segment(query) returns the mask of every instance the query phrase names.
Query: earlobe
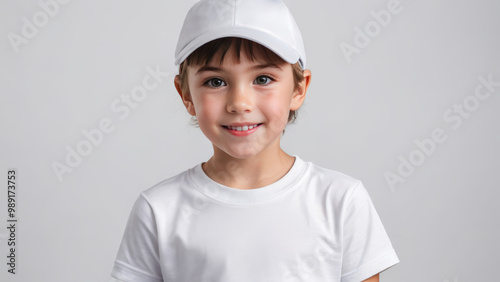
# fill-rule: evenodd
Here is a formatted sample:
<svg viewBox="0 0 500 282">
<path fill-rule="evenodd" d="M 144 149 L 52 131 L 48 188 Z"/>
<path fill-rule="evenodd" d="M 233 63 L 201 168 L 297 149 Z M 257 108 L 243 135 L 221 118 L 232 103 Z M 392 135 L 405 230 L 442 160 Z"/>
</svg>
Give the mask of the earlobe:
<svg viewBox="0 0 500 282">
<path fill-rule="evenodd" d="M 290 109 L 291 110 L 295 111 L 299 109 L 303 103 L 305 99 L 306 93 L 310 83 L 311 79 L 311 71 L 307 69 L 303 71 L 303 74 L 304 78 L 302 82 L 299 83 L 298 87 L 294 91 L 294 96 L 292 97 L 292 101 Z"/>
<path fill-rule="evenodd" d="M 180 79 L 179 75 L 176 75 L 174 79 L 174 84 L 177 91 L 181 98 L 181 99 L 189 114 L 193 116 L 196 116 L 196 114 L 193 102 L 190 94 L 188 93 L 190 92 L 184 93 L 183 94 L 182 88 L 180 83 Z"/>
</svg>

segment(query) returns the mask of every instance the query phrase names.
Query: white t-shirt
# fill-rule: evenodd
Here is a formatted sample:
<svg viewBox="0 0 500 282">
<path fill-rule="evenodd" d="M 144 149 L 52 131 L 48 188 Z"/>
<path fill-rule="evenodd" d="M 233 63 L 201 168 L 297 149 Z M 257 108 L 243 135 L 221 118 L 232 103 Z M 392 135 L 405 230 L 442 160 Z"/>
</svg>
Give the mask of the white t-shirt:
<svg viewBox="0 0 500 282">
<path fill-rule="evenodd" d="M 224 186 L 214 181 L 205 174 L 200 164 L 171 178 L 165 180 L 142 192 L 133 206 L 112 272 L 113 281 L 156 282 L 276 282 L 280 281 L 291 282 L 305 281 L 310 282 L 360 282 L 398 263 L 398 259 L 381 221 L 366 190 L 360 181 L 335 171 L 323 168 L 296 157 L 295 162 L 287 174 L 275 183 L 257 189 L 243 190 Z"/>
</svg>

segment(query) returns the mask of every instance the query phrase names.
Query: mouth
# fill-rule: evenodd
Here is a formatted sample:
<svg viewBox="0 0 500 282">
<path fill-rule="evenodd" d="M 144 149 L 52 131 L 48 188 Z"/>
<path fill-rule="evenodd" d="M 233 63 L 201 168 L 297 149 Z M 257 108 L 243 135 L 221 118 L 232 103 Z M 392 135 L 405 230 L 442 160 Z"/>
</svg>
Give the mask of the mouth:
<svg viewBox="0 0 500 282">
<path fill-rule="evenodd" d="M 225 128 L 234 131 L 238 131 L 243 132 L 251 130 L 258 127 L 259 126 L 263 124 L 261 123 L 256 123 L 258 124 L 254 124 L 236 125 L 223 125 L 221 126 Z"/>
</svg>

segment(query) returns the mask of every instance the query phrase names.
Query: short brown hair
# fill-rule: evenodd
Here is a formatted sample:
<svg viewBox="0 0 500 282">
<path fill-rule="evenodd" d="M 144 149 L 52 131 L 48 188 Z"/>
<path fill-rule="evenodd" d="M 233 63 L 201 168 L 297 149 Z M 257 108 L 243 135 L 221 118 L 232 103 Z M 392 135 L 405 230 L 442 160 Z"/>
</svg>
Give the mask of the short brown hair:
<svg viewBox="0 0 500 282">
<path fill-rule="evenodd" d="M 240 62 L 240 52 L 243 50 L 245 54 L 251 61 L 260 60 L 264 61 L 267 63 L 279 65 L 286 63 L 284 60 L 272 51 L 265 47 L 255 42 L 243 38 L 233 37 L 224 37 L 209 42 L 203 45 L 190 54 L 186 60 L 179 65 L 179 79 L 181 88 L 184 93 L 188 93 L 189 89 L 188 86 L 187 67 L 189 66 L 208 65 L 212 59 L 219 58 L 219 64 L 222 64 L 225 56 L 229 49 L 234 48 L 235 61 Z M 300 82 L 304 81 L 303 70 L 298 62 L 292 65 L 292 69 L 294 82 L 294 89 L 298 88 Z M 288 123 L 292 123 L 295 121 L 297 113 L 291 109 L 288 118 Z"/>
</svg>

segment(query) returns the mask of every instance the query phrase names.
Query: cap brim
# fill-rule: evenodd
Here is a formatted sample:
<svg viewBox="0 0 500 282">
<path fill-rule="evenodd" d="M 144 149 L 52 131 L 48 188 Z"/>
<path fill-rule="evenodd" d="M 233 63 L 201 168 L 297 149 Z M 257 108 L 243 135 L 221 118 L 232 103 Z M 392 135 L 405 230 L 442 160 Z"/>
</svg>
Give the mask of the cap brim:
<svg viewBox="0 0 500 282">
<path fill-rule="evenodd" d="M 213 40 L 225 37 L 237 37 L 247 39 L 258 43 L 271 50 L 287 62 L 293 64 L 299 62 L 302 68 L 303 68 L 303 63 L 299 61 L 300 55 L 286 43 L 278 38 L 274 35 L 258 30 L 245 27 L 232 27 L 231 29 L 219 30 L 214 30 L 216 31 L 206 33 L 196 38 L 187 44 L 176 56 L 175 65 L 177 66 L 181 64 L 190 54 L 203 45 Z"/>
</svg>

